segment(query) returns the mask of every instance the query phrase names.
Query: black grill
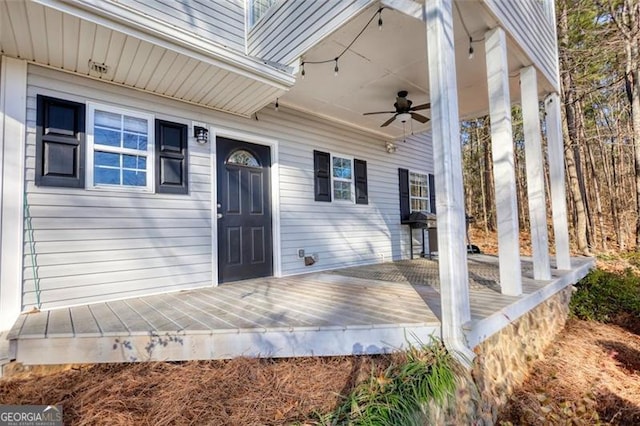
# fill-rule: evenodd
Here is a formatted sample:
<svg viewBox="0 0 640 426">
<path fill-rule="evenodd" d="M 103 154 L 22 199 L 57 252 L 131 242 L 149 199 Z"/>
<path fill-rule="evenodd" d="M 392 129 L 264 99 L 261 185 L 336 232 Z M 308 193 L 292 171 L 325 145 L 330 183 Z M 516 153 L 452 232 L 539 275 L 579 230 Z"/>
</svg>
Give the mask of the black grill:
<svg viewBox="0 0 640 426">
<path fill-rule="evenodd" d="M 432 213 L 425 212 L 417 211 L 410 214 L 409 218 L 402 223 L 409 225 L 413 229 L 431 228 L 436 226 L 436 214 Z"/>
</svg>

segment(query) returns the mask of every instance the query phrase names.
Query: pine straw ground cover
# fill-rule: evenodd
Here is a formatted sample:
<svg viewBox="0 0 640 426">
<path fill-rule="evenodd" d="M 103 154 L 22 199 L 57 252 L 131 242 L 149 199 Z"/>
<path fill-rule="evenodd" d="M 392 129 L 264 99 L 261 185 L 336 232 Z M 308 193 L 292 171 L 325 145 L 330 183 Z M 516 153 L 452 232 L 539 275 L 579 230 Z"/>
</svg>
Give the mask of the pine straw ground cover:
<svg viewBox="0 0 640 426">
<path fill-rule="evenodd" d="M 507 424 L 548 425 L 564 424 L 588 425 L 603 424 L 640 425 L 640 336 L 616 325 L 574 319 L 570 319 L 563 331 L 547 350 L 543 359 L 535 363 L 528 379 L 511 397 L 509 403 L 501 412 L 499 418 Z"/>
<path fill-rule="evenodd" d="M 333 411 L 341 401 L 339 395 L 346 395 L 359 383 L 387 368 L 397 355 L 390 356 L 275 359 L 256 359 L 240 358 L 228 361 L 208 361 L 176 363 L 162 362 L 131 364 L 106 364 L 82 367 L 53 374 L 0 380 L 0 404 L 63 404 L 64 424 L 85 425 L 113 424 L 120 425 L 275 425 L 301 423 L 318 419 L 318 415 Z"/>
</svg>

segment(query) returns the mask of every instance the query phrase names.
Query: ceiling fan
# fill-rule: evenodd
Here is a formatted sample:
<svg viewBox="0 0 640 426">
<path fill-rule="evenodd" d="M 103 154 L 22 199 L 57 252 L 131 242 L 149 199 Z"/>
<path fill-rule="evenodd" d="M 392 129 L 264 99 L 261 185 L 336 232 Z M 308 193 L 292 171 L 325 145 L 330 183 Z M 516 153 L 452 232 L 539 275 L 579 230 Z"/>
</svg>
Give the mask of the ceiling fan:
<svg viewBox="0 0 640 426">
<path fill-rule="evenodd" d="M 428 109 L 430 108 L 430 102 L 412 107 L 412 101 L 407 98 L 408 92 L 404 90 L 397 92 L 396 102 L 394 103 L 395 111 L 384 111 L 363 113 L 363 115 L 386 114 L 395 114 L 390 119 L 383 123 L 380 127 L 385 127 L 392 123 L 397 118 L 403 123 L 407 122 L 410 118 L 424 124 L 430 119 L 413 111 Z"/>
</svg>

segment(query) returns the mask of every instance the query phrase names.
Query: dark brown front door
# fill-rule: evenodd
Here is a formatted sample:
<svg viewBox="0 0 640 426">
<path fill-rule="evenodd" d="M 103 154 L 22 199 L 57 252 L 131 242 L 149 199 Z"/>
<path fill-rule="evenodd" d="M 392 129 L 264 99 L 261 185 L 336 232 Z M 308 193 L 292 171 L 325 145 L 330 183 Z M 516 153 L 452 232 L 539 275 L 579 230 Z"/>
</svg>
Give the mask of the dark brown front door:
<svg viewBox="0 0 640 426">
<path fill-rule="evenodd" d="M 272 228 L 270 186 L 270 173 L 271 159 L 269 147 L 225 138 L 217 137 L 217 184 L 218 278 L 220 283 L 273 275 L 272 259 Z"/>
</svg>

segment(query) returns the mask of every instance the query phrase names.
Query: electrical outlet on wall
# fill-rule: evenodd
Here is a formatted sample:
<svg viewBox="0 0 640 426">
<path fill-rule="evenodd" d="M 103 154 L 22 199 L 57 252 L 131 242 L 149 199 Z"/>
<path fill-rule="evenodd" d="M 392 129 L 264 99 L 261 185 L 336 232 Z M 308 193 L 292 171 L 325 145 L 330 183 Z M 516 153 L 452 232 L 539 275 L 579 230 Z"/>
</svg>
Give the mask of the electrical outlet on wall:
<svg viewBox="0 0 640 426">
<path fill-rule="evenodd" d="M 303 259 L 305 256 L 305 250 L 303 249 L 297 249 L 297 254 L 298 258 Z"/>
</svg>

